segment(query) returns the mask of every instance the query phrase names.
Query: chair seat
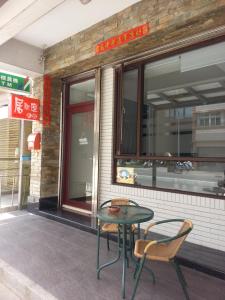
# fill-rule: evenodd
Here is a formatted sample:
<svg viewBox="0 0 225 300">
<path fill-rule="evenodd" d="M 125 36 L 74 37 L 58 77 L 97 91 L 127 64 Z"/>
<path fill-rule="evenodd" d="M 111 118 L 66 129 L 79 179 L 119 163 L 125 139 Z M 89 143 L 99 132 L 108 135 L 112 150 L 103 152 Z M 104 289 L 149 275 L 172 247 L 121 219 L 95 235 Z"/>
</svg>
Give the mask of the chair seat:
<svg viewBox="0 0 225 300">
<path fill-rule="evenodd" d="M 170 259 L 170 252 L 167 244 L 153 244 L 149 249 L 147 253 L 146 258 L 151 260 L 164 261 L 168 262 Z M 144 254 L 144 250 L 146 246 L 152 240 L 137 240 L 135 244 L 134 255 L 139 258 L 141 258 Z"/>
<path fill-rule="evenodd" d="M 114 224 L 107 223 L 103 224 L 103 225 L 101 229 L 104 232 L 117 233 L 118 231 L 118 224 Z M 133 223 L 131 226 L 132 231 L 135 231 L 136 227 Z"/>
</svg>

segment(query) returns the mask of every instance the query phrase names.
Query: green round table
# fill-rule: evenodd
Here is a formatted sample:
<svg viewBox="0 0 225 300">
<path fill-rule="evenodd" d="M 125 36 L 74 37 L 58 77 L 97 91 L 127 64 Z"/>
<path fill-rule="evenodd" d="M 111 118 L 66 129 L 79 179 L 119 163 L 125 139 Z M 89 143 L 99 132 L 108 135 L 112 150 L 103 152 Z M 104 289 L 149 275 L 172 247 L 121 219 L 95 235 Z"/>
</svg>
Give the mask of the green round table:
<svg viewBox="0 0 225 300">
<path fill-rule="evenodd" d="M 121 250 L 122 252 L 123 269 L 122 276 L 122 297 L 125 298 L 125 281 L 126 273 L 127 251 L 127 237 L 126 239 L 128 229 L 130 229 L 132 224 L 139 224 L 151 220 L 154 216 L 153 210 L 140 206 L 135 206 L 130 205 L 126 206 L 120 206 L 120 211 L 116 213 L 109 213 L 108 207 L 104 207 L 98 210 L 97 214 L 98 222 L 98 240 L 97 263 L 97 277 L 99 280 L 100 272 L 102 269 L 111 265 L 115 263 L 120 259 L 121 255 Z M 120 225 L 122 230 L 122 239 L 123 243 L 122 248 L 118 246 L 118 255 L 115 259 L 100 266 L 99 263 L 100 226 L 100 221 L 107 223 Z M 120 235 L 118 235 L 118 243 L 120 243 Z"/>
</svg>

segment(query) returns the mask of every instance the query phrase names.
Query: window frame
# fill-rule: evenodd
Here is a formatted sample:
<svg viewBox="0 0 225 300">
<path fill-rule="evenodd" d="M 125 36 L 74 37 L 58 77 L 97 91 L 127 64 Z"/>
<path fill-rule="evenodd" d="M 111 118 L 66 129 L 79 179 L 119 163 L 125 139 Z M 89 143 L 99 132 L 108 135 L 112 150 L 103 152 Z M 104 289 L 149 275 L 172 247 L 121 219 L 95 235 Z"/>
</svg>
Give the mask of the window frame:
<svg viewBox="0 0 225 300">
<path fill-rule="evenodd" d="M 156 161 L 160 160 L 167 161 L 173 161 L 210 162 L 208 163 L 215 162 L 225 163 L 225 157 L 203 157 L 161 156 L 145 156 L 141 154 L 142 118 L 142 113 L 144 89 L 144 68 L 146 64 L 150 63 L 179 54 L 222 42 L 223 42 L 225 37 L 221 39 L 216 39 L 208 40 L 203 43 L 198 43 L 178 49 L 169 51 L 163 54 L 157 55 L 151 58 L 144 58 L 136 62 L 123 63 L 116 66 L 114 72 L 115 88 L 114 99 L 115 103 L 114 108 L 113 153 L 112 166 L 112 184 L 137 188 L 162 191 L 174 193 L 185 194 L 221 199 L 225 199 L 225 196 L 179 190 L 156 187 L 143 186 L 136 184 L 132 184 L 118 183 L 116 180 L 117 159 L 130 160 L 137 160 L 148 161 L 146 160 Z M 122 121 L 121 114 L 122 110 L 123 92 L 122 88 L 123 84 L 123 73 L 133 69 L 138 69 L 138 80 L 137 103 L 137 125 L 136 134 L 137 148 L 136 155 L 124 154 L 121 153 L 121 139 Z M 217 128 L 219 125 L 215 125 Z"/>
</svg>

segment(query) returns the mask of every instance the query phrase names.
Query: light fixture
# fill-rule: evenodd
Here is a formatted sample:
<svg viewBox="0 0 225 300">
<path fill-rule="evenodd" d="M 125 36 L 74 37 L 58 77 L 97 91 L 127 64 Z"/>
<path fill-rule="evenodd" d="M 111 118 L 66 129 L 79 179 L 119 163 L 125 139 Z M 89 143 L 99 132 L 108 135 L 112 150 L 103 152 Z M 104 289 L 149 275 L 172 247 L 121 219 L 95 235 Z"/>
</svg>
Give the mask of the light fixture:
<svg viewBox="0 0 225 300">
<path fill-rule="evenodd" d="M 80 0 L 80 2 L 84 5 L 88 4 L 91 0 Z"/>
</svg>

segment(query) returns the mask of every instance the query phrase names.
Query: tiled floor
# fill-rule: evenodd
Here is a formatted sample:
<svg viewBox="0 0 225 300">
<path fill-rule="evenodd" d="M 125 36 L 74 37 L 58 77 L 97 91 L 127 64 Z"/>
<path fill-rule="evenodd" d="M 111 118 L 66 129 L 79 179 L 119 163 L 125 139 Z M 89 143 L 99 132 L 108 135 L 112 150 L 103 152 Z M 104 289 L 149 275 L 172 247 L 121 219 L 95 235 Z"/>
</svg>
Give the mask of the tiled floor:
<svg viewBox="0 0 225 300">
<path fill-rule="evenodd" d="M 102 271 L 100 280 L 96 280 L 96 236 L 92 234 L 37 216 L 29 214 L 25 212 L 16 212 L 14 218 L 0 220 L 0 259 L 24 274 L 35 283 L 41 286 L 52 295 L 61 300 L 116 300 L 121 299 L 120 295 L 121 287 L 121 273 L 122 267 L 120 261 L 116 264 Z M 136 300 L 175 300 L 184 299 L 182 291 L 178 282 L 174 271 L 171 266 L 161 263 L 155 263 L 151 265 L 156 275 L 156 285 L 153 287 L 148 273 L 143 272 L 138 290 Z M 183 268 L 184 274 L 188 283 L 190 296 L 191 300 L 225 300 L 225 282 L 221 280 L 217 279 L 187 268 Z M 108 253 L 106 249 L 106 241 L 102 238 L 101 258 L 102 262 L 107 260 L 116 254 L 116 245 L 111 241 L 111 246 L 112 250 Z M 127 299 L 130 299 L 133 285 L 133 279 L 132 277 L 133 267 L 129 267 L 126 283 Z"/>
</svg>

